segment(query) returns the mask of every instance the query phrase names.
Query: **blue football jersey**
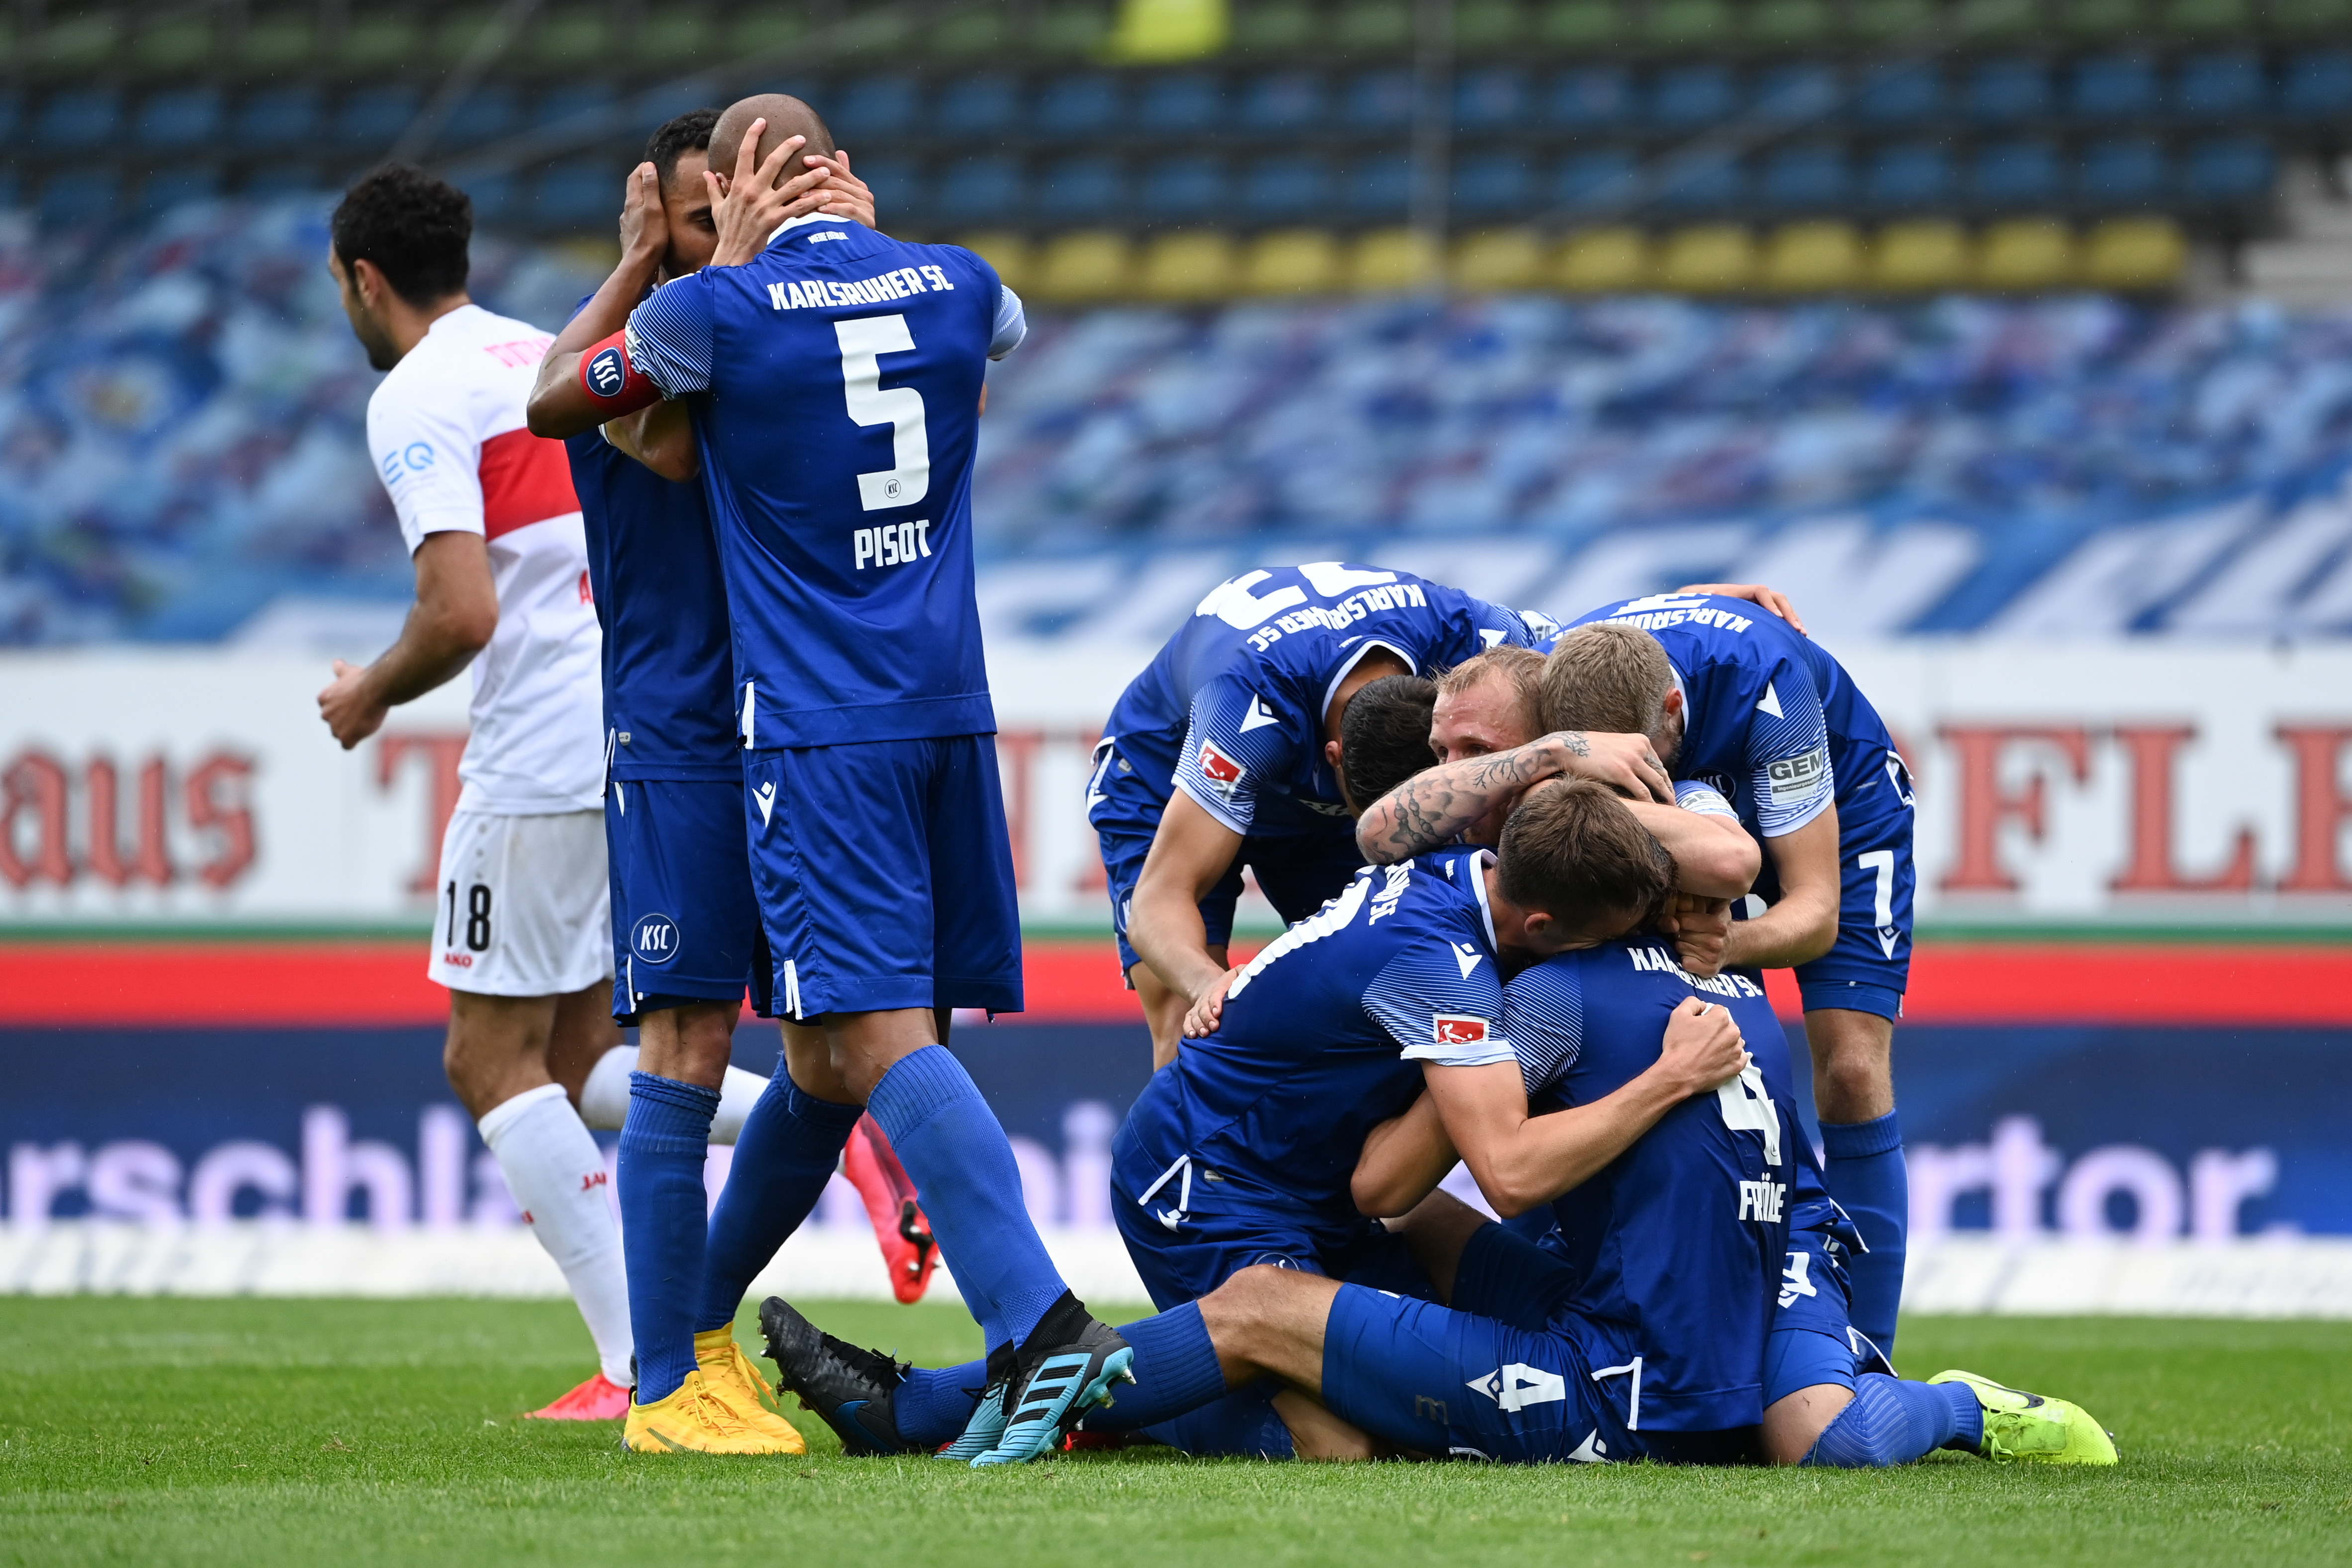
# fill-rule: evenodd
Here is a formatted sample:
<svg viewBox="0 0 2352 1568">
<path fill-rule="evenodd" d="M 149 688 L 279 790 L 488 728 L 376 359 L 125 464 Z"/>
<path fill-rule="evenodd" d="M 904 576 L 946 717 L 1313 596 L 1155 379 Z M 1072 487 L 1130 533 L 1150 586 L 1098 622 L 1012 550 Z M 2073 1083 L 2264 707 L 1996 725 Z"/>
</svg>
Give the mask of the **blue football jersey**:
<svg viewBox="0 0 2352 1568">
<path fill-rule="evenodd" d="M 693 396 L 707 497 L 733 605 L 739 727 L 745 747 L 808 747 L 976 734 L 994 729 L 975 602 L 970 494 L 980 399 L 987 360 L 1009 349 L 1004 311 L 1018 305 L 983 260 L 961 247 L 904 244 L 845 220 L 813 218 L 788 223 L 748 265 L 709 268 L 664 285 L 632 312 L 627 334 L 632 361 L 667 397 Z"/>
<path fill-rule="evenodd" d="M 1268 1202 L 1343 1226 L 1360 1223 L 1350 1195 L 1351 1176 L 1370 1128 L 1404 1112 L 1422 1089 L 1420 1057 L 1432 1049 L 1501 1040 L 1503 999 L 1483 873 L 1485 852 L 1451 850 L 1384 867 L 1367 867 L 1318 914 L 1293 925 L 1234 977 L 1215 1034 L 1184 1041 L 1174 1064 L 1156 1074 L 1130 1113 L 1127 1130 L 1157 1169 L 1183 1157 L 1255 1187 Z"/>
<path fill-rule="evenodd" d="M 1882 806 L 1908 805 L 1910 783 L 1882 720 L 1842 666 L 1817 643 L 1797 632 L 1776 616 L 1746 601 L 1668 593 L 1633 600 L 1593 610 L 1570 623 L 1615 622 L 1639 627 L 1655 637 L 1668 654 L 1685 695 L 1685 732 L 1672 770 L 1676 778 L 1702 779 L 1725 794 L 1749 830 L 1767 838 L 1785 835 L 1812 821 L 1834 798 L 1843 821 L 1878 815 Z"/>
<path fill-rule="evenodd" d="M 570 469 L 582 510 L 593 591 L 603 633 L 602 674 L 610 777 L 625 780 L 740 779 L 728 605 L 715 542 L 699 485 L 671 483 L 614 449 L 598 428 L 566 440 Z"/>
<path fill-rule="evenodd" d="M 1557 631 L 1552 624 L 1407 573 L 1337 562 L 1252 570 L 1218 586 L 1121 696 L 1107 726 L 1106 739 L 1153 787 L 1161 804 L 1180 788 L 1222 822 L 1243 835 L 1277 836 L 1318 831 L 1348 815 L 1335 776 L 1324 759 L 1325 717 L 1333 691 L 1361 659 L 1375 647 L 1391 651 L 1417 674 L 1431 674 L 1498 644 L 1529 645 Z"/>
</svg>

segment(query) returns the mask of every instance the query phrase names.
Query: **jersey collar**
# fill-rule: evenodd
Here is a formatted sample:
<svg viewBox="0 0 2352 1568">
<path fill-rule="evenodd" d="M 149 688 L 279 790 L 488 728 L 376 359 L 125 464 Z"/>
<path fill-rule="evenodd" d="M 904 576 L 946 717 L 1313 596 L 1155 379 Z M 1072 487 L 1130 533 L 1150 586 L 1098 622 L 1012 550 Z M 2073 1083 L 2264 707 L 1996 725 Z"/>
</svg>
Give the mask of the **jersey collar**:
<svg viewBox="0 0 2352 1568">
<path fill-rule="evenodd" d="M 1318 733 L 1328 719 L 1331 704 L 1339 686 L 1370 653 L 1377 648 L 1386 650 L 1402 662 L 1410 674 L 1418 674 L 1418 662 L 1410 653 L 1390 643 L 1375 638 L 1368 638 L 1343 664 L 1328 685 L 1317 711 L 1316 719 Z"/>
<path fill-rule="evenodd" d="M 768 237 L 763 247 L 773 245 L 787 233 L 796 228 L 819 224 L 845 224 L 855 226 L 865 226 L 854 218 L 821 214 L 808 214 L 787 221 L 778 226 Z"/>
<path fill-rule="evenodd" d="M 1499 956 L 1499 948 L 1488 900 L 1485 871 L 1496 862 L 1496 856 L 1490 850 L 1479 849 L 1469 858 L 1473 873 L 1468 879 L 1477 904 L 1489 951 Z"/>
</svg>

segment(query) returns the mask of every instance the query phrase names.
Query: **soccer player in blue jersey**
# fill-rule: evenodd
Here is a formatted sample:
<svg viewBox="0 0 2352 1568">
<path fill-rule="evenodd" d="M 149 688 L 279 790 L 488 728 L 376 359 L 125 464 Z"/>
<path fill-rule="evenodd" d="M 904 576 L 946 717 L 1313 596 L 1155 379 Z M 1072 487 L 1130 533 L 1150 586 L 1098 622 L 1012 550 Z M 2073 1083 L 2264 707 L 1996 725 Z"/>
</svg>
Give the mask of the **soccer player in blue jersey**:
<svg viewBox="0 0 2352 1568">
<path fill-rule="evenodd" d="M 864 1105 L 915 1180 L 990 1350 L 991 1394 L 951 1453 L 989 1464 L 1030 1458 L 1128 1374 L 1132 1352 L 1066 1291 L 1024 1208 L 1017 1166 L 997 1120 L 941 1039 L 938 1009 L 1022 1008 L 1018 920 L 973 588 L 970 485 L 986 362 L 1015 348 L 1025 329 L 1019 299 L 969 250 L 901 244 L 840 215 L 789 215 L 807 174 L 782 180 L 787 158 L 831 153 L 831 133 L 805 103 L 768 94 L 727 110 L 710 137 L 719 242 L 711 267 L 667 284 L 625 313 L 583 311 L 547 360 L 532 403 L 533 429 L 570 436 L 659 400 L 686 400 L 732 612 L 754 883 L 788 1030 L 775 1138 L 739 1151 L 729 1194 L 742 1183 L 780 1240 L 809 1213 Z"/>
</svg>

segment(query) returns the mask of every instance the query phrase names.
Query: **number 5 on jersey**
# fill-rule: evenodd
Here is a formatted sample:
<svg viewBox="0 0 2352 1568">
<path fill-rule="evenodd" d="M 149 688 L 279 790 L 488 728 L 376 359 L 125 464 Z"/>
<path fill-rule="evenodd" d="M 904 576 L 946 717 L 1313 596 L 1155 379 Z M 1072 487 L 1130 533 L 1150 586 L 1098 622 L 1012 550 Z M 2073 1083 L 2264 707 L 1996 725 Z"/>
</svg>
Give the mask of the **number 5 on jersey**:
<svg viewBox="0 0 2352 1568">
<path fill-rule="evenodd" d="M 862 426 L 890 425 L 893 432 L 893 467 L 856 476 L 862 508 L 867 511 L 911 506 L 927 497 L 930 467 L 924 403 L 919 391 L 910 387 L 880 389 L 880 354 L 913 352 L 915 345 L 904 314 L 836 321 L 835 329 L 840 350 L 846 411 L 852 421 Z"/>
</svg>

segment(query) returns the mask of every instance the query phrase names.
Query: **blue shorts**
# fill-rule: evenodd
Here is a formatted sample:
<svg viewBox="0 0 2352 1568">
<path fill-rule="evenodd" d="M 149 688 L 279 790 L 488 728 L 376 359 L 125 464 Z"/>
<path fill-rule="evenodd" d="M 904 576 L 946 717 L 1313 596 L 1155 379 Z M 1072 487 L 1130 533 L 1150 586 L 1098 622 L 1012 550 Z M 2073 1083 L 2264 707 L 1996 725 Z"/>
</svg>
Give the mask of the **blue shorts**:
<svg viewBox="0 0 2352 1568">
<path fill-rule="evenodd" d="M 1829 953 L 1794 969 L 1806 1011 L 1842 1008 L 1898 1019 L 1911 956 L 1916 871 L 1913 850 L 1914 818 L 1908 777 L 1890 753 L 1895 770 L 1887 776 L 1885 788 L 1874 788 L 1839 804 L 1842 896 L 1837 937 Z"/>
<path fill-rule="evenodd" d="M 604 805 L 614 958 L 614 1015 L 631 1024 L 642 1014 L 691 1002 L 740 1001 L 750 989 L 755 1008 L 768 1017 L 770 964 L 755 901 L 743 829 L 743 787 L 739 779 L 616 779 L 608 783 Z"/>
<path fill-rule="evenodd" d="M 1232 865 L 1199 903 L 1209 946 L 1229 943 L 1244 867 L 1255 873 L 1259 887 L 1286 925 L 1316 912 L 1324 902 L 1342 893 L 1363 861 L 1351 821 L 1339 821 L 1322 831 L 1298 834 L 1246 837 Z M 1124 768 L 1114 740 L 1107 739 L 1098 746 L 1090 772 L 1089 821 L 1097 827 L 1123 973 L 1141 961 L 1126 938 L 1132 894 L 1152 843 L 1167 799 L 1167 773 L 1147 763 Z M 1158 789 L 1144 775 L 1158 772 Z"/>
<path fill-rule="evenodd" d="M 1857 1373 L 1885 1364 L 1849 1322 L 1850 1291 L 1843 1242 L 1816 1231 L 1792 1230 L 1770 1333 L 1767 1340 L 1763 1397 L 1766 1407 L 1803 1387 L 1834 1384 L 1851 1389 Z"/>
<path fill-rule="evenodd" d="M 781 1012 L 805 1020 L 830 1012 L 945 1007 L 1017 1012 L 1023 1008 L 1022 950 L 1013 865 L 992 736 L 971 736 L 751 751 L 744 765 L 753 888 L 773 960 L 774 995 Z"/>
</svg>

